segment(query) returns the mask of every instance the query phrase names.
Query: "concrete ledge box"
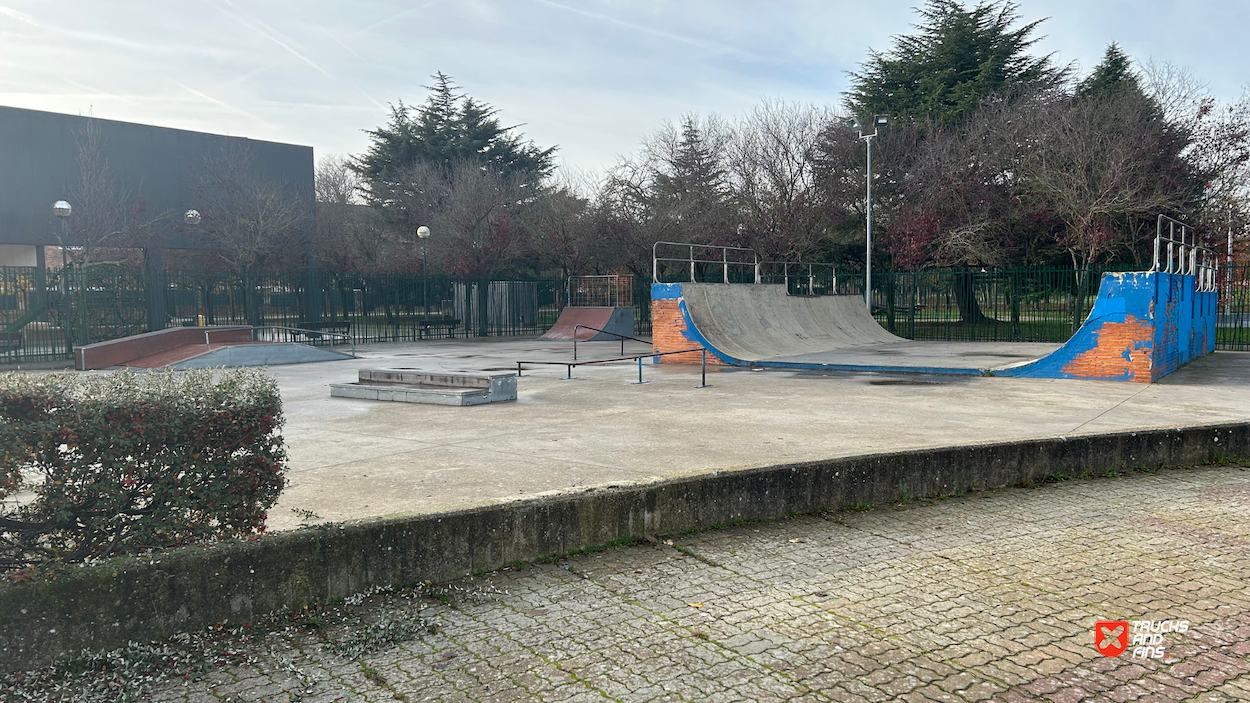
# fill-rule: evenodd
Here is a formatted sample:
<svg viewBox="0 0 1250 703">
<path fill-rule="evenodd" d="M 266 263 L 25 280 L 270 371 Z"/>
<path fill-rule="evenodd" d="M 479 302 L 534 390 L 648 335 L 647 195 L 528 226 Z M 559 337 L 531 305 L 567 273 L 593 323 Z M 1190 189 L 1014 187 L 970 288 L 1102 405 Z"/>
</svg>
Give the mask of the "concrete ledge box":
<svg viewBox="0 0 1250 703">
<path fill-rule="evenodd" d="M 331 396 L 382 401 L 464 406 L 516 400 L 517 396 L 516 374 L 512 372 L 428 371 L 414 369 L 360 369 L 357 383 L 331 384 Z"/>
</svg>

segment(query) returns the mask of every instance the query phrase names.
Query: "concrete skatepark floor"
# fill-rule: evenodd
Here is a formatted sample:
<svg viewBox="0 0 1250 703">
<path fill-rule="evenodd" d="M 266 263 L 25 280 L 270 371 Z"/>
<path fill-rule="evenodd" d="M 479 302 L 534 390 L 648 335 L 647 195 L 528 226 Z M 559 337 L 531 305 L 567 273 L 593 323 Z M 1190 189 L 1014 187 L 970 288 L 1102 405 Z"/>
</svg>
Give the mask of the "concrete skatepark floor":
<svg viewBox="0 0 1250 703">
<path fill-rule="evenodd" d="M 514 369 L 516 360 L 571 360 L 571 344 L 507 339 L 383 344 L 361 347 L 361 359 L 270 368 L 284 396 L 291 483 L 270 515 L 270 529 L 289 529 L 304 524 L 439 510 L 590 486 L 615 485 L 685 474 L 915 448 L 1243 420 L 1250 416 L 1250 353 L 1220 352 L 1196 362 L 1154 384 L 841 372 L 709 370 L 710 388 L 698 389 L 698 366 L 643 363 L 644 385 L 632 385 L 639 371 L 633 362 L 577 367 L 568 381 L 563 366 L 526 367 L 515 403 L 456 408 L 329 398 L 328 383 L 354 380 L 358 368 Z M 579 343 L 581 359 L 619 356 L 618 342 Z M 647 345 L 627 342 L 626 353 L 647 353 Z"/>
</svg>

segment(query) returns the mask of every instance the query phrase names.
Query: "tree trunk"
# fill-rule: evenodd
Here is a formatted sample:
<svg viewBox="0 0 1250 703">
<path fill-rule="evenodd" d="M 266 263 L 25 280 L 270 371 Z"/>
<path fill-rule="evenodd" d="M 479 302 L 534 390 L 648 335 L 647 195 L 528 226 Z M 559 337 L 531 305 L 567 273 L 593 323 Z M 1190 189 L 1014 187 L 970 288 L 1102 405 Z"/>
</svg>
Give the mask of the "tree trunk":
<svg viewBox="0 0 1250 703">
<path fill-rule="evenodd" d="M 971 269 L 964 269 L 955 272 L 952 284 L 957 306 L 959 310 L 962 322 L 969 323 L 979 323 L 987 320 L 981 309 L 975 294 L 975 277 L 977 272 Z"/>
<path fill-rule="evenodd" d="M 254 274 L 250 271 L 245 274 L 244 287 L 244 302 L 247 324 L 256 327 L 263 326 L 263 321 L 261 299 L 263 295 L 258 286 Z"/>
<path fill-rule="evenodd" d="M 477 281 L 476 289 L 477 307 L 477 332 L 478 336 L 486 337 L 489 333 L 489 295 L 490 281 L 486 278 L 482 278 Z"/>
</svg>

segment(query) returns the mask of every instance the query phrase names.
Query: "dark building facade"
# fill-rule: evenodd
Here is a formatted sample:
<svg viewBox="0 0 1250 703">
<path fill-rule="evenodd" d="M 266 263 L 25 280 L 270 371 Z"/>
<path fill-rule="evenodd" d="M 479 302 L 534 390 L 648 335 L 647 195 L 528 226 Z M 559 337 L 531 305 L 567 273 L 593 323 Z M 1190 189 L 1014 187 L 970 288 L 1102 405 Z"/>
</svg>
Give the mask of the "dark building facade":
<svg viewBox="0 0 1250 703">
<path fill-rule="evenodd" d="M 141 202 L 146 217 L 152 222 L 141 243 L 148 269 L 154 273 L 163 269 L 162 252 L 167 249 L 214 249 L 212 242 L 184 223 L 183 213 L 205 207 L 197 201 L 203 191 L 201 173 L 207 161 L 225 152 L 247 153 L 255 176 L 278 185 L 307 208 L 310 232 L 315 226 L 313 149 L 309 147 L 78 116 L 0 106 L 0 265 L 44 267 L 45 245 L 82 245 L 52 211 L 54 202 L 65 199 L 75 208 L 71 218 L 83 212 L 74 194 L 82 191 L 82 149 L 89 130 L 94 130 L 96 153 L 106 161 L 114 192 L 132 203 Z M 152 310 L 152 320 L 164 319 L 159 310 Z M 163 305 L 155 297 L 151 305 Z"/>
</svg>

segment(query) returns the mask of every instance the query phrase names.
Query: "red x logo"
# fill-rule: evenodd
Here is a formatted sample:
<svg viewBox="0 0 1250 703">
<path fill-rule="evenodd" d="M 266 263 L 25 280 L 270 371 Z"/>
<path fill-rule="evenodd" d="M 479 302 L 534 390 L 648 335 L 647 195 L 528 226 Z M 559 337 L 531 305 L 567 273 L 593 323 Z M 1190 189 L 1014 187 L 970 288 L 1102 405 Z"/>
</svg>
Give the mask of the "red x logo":
<svg viewBox="0 0 1250 703">
<path fill-rule="evenodd" d="M 1126 650 L 1129 640 L 1129 621 L 1100 621 L 1095 623 L 1095 645 L 1100 654 L 1109 657 L 1117 657 Z"/>
</svg>

